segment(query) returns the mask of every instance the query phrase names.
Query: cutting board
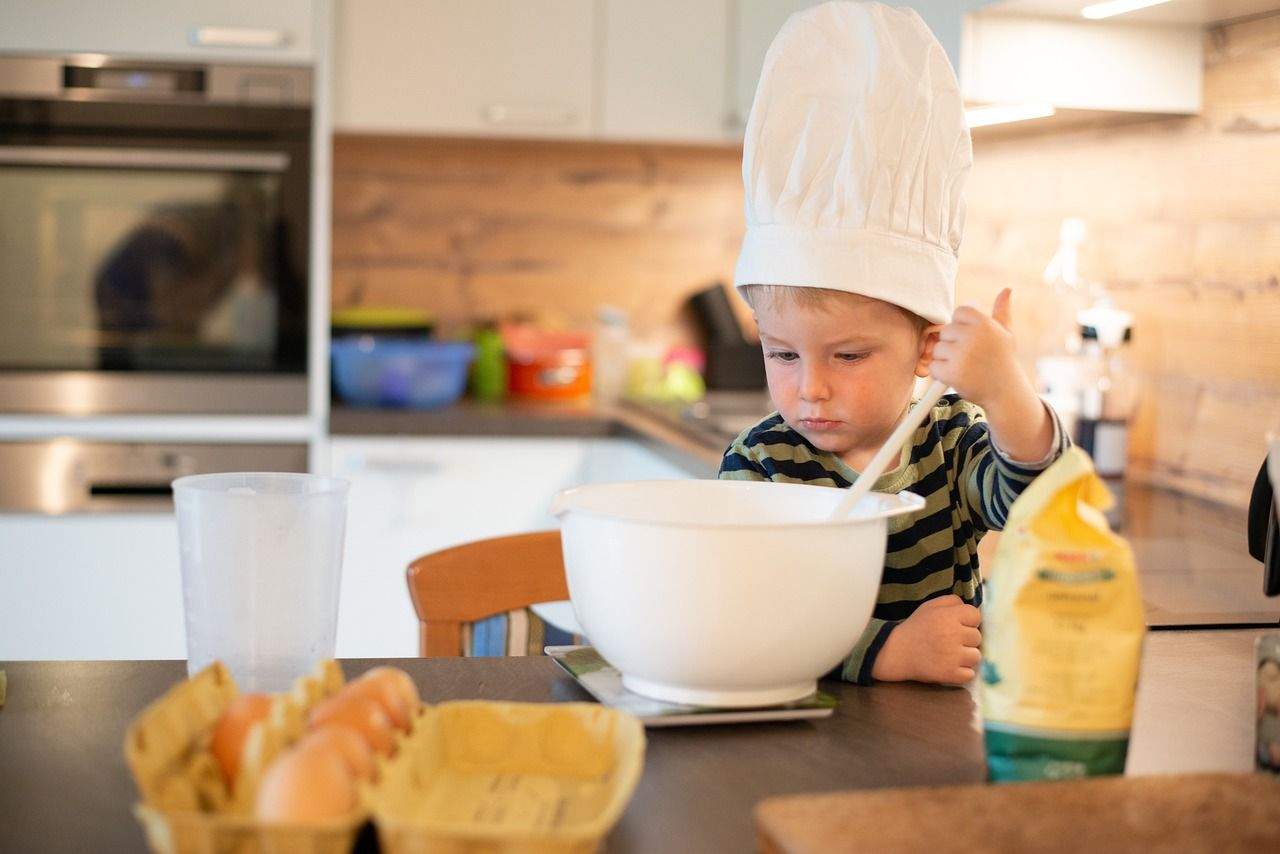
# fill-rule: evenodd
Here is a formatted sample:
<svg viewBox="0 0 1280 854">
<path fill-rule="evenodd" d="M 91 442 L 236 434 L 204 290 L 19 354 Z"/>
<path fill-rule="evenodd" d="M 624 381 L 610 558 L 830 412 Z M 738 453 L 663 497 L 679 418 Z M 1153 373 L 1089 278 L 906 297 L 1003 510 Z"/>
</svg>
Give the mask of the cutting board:
<svg viewBox="0 0 1280 854">
<path fill-rule="evenodd" d="M 1280 780 L 1265 774 L 1204 774 L 1098 778 L 1074 781 L 870 790 L 770 798 L 756 805 L 755 822 L 760 848 L 768 854 L 845 851 L 888 852 L 965 852 L 1154 852 L 1280 852 Z"/>
</svg>

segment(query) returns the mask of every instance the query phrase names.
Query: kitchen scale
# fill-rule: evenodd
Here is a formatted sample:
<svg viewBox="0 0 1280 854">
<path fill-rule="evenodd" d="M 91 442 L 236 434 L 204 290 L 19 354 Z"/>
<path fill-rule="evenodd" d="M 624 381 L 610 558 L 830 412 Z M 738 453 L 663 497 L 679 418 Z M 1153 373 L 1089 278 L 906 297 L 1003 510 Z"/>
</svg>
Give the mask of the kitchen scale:
<svg viewBox="0 0 1280 854">
<path fill-rule="evenodd" d="M 548 656 L 601 704 L 633 714 L 647 727 L 724 724 L 830 718 L 836 706 L 835 698 L 820 691 L 798 701 L 768 707 L 731 709 L 681 704 L 652 699 L 631 691 L 623 686 L 621 674 L 591 646 L 547 646 L 544 651 Z"/>
</svg>

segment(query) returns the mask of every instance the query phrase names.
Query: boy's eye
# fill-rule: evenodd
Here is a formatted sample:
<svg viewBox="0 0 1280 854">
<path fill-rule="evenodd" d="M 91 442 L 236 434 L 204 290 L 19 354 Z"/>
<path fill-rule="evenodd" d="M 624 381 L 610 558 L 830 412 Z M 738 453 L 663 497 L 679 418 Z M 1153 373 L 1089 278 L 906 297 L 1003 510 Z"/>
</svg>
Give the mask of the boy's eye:
<svg viewBox="0 0 1280 854">
<path fill-rule="evenodd" d="M 798 358 L 797 354 L 791 351 L 773 350 L 769 350 L 767 356 L 771 359 L 786 363 L 793 362 Z"/>
<path fill-rule="evenodd" d="M 858 352 L 856 353 L 837 353 L 836 358 L 842 362 L 851 363 L 860 361 L 866 357 L 868 353 L 862 352 Z"/>
</svg>

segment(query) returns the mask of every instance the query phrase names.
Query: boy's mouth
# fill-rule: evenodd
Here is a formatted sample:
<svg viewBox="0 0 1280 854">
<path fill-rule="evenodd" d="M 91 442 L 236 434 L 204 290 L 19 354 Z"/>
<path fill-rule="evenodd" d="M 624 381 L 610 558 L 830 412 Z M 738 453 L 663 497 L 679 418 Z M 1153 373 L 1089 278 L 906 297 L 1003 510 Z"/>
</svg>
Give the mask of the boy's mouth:
<svg viewBox="0 0 1280 854">
<path fill-rule="evenodd" d="M 833 420 L 820 418 L 801 418 L 798 425 L 807 430 L 822 431 L 834 430 L 841 426 L 843 422 L 837 420 Z"/>
</svg>

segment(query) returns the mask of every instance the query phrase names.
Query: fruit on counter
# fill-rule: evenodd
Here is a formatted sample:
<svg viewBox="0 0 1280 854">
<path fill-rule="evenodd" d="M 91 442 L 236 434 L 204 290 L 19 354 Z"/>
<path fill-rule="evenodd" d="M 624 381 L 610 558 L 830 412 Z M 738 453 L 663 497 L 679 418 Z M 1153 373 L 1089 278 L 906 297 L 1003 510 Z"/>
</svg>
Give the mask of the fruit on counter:
<svg viewBox="0 0 1280 854">
<path fill-rule="evenodd" d="M 355 780 L 338 748 L 316 741 L 308 743 L 304 740 L 275 760 L 267 769 L 258 791 L 255 806 L 256 818 L 270 822 L 303 822 L 337 817 L 349 814 L 357 806 L 357 793 Z"/>
<path fill-rule="evenodd" d="M 252 726 L 266 718 L 271 709 L 272 697 L 265 694 L 242 694 L 233 699 L 215 724 L 210 744 L 210 749 L 228 786 L 232 785 L 238 772 L 245 741 Z"/>
<path fill-rule="evenodd" d="M 310 712 L 307 725 L 312 729 L 320 729 L 330 725 L 339 725 L 349 727 L 357 731 L 374 752 L 387 756 L 394 751 L 394 725 L 380 703 L 367 696 L 340 692 L 319 704 Z"/>
<path fill-rule="evenodd" d="M 408 731 L 413 710 L 393 680 L 385 677 L 390 674 L 381 674 L 359 678 L 346 685 L 339 694 L 343 696 L 362 696 L 376 701 L 383 709 L 394 726 L 401 731 Z"/>
<path fill-rule="evenodd" d="M 358 678 L 356 682 L 369 680 L 391 685 L 402 699 L 403 705 L 410 717 L 415 714 L 421 704 L 419 693 L 413 679 L 404 671 L 394 667 L 383 665 L 371 669 Z"/>
<path fill-rule="evenodd" d="M 331 723 L 323 728 L 309 732 L 298 742 L 297 749 L 308 749 L 315 748 L 331 750 L 337 753 L 343 761 L 348 771 L 354 778 L 368 781 L 373 779 L 375 772 L 375 763 L 373 750 L 359 732 L 349 727 L 335 723 Z"/>
</svg>

